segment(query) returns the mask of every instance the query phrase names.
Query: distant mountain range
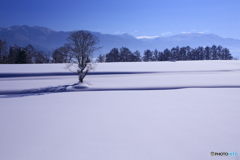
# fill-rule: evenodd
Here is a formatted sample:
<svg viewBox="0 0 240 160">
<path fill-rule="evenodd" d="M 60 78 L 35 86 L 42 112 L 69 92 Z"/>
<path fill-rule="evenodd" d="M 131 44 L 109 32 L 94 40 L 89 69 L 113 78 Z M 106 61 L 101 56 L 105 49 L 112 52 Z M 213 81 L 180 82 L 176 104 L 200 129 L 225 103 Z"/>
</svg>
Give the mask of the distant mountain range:
<svg viewBox="0 0 240 160">
<path fill-rule="evenodd" d="M 180 34 L 167 37 L 159 37 L 151 39 L 144 38 L 138 39 L 126 33 L 121 35 L 103 34 L 99 32 L 90 32 L 99 38 L 100 42 L 99 46 L 103 46 L 100 53 L 99 51 L 96 55 L 100 54 L 104 54 L 108 53 L 111 49 L 115 47 L 117 48 L 126 47 L 133 51 L 139 50 L 142 54 L 146 49 L 154 50 L 155 49 L 162 51 L 167 48 L 171 49 L 173 47 L 180 46 L 178 47 L 187 46 L 193 47 L 204 46 L 221 45 L 224 47 L 229 48 L 233 56 L 240 57 L 240 40 L 236 39 L 228 38 L 222 38 L 216 35 L 212 34 L 193 33 L 185 34 Z M 55 31 L 48 28 L 36 26 L 18 25 L 14 25 L 14 26 L 6 28 L 7 27 L 0 27 L 0 39 L 3 39 L 7 41 L 8 46 L 11 46 L 15 44 L 21 46 L 25 46 L 31 43 L 36 49 L 47 51 L 51 51 L 62 45 L 67 42 L 67 38 L 70 32 L 59 31 Z"/>
</svg>

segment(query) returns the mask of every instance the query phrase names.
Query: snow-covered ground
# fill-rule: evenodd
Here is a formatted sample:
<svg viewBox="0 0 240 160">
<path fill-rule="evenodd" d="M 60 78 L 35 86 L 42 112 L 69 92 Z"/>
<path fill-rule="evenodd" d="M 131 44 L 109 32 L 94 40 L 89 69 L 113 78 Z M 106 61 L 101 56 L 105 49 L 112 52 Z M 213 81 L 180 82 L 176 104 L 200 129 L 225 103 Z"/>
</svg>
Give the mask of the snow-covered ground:
<svg viewBox="0 0 240 160">
<path fill-rule="evenodd" d="M 0 65 L 0 160 L 112 160 L 210 160 L 214 159 L 229 160 L 237 160 L 240 156 L 211 156 L 209 152 L 235 152 L 240 153 L 240 61 L 193 61 L 189 62 L 162 62 L 140 63 L 108 63 L 98 64 L 93 72 L 85 78 L 85 83 L 81 85 L 77 84 L 77 75 L 65 75 L 61 73 L 69 73 L 65 68 L 65 64 Z M 60 73 L 54 77 L 46 73 Z"/>
</svg>

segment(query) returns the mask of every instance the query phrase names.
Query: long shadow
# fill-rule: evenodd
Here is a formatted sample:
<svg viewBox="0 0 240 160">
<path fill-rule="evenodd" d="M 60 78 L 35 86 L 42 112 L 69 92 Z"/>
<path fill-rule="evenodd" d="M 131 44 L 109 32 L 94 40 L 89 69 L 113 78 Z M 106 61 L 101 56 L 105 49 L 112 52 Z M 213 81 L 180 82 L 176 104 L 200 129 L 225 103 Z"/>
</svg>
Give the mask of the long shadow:
<svg viewBox="0 0 240 160">
<path fill-rule="evenodd" d="M 82 86 L 78 86 L 76 85 L 79 83 L 76 83 L 72 85 L 64 85 L 52 87 L 36 88 L 32 89 L 20 90 L 10 90 L 0 91 L 0 96 L 1 96 L 0 98 L 17 97 L 29 96 L 38 95 L 42 95 L 46 94 L 53 93 L 68 92 L 67 87 L 72 87 L 77 86 L 76 89 L 83 89 L 88 87 Z"/>
<path fill-rule="evenodd" d="M 77 75 L 77 73 L 69 72 L 49 72 L 47 73 L 0 73 L 0 78 L 5 78 L 22 77 L 31 77 L 48 76 L 68 76 Z M 157 72 L 89 72 L 88 75 L 105 75 L 122 74 L 140 74 L 155 73 L 159 73 Z"/>
<path fill-rule="evenodd" d="M 78 86 L 77 83 L 72 85 L 67 85 L 52 87 L 41 88 L 37 89 L 21 90 L 1 91 L 0 92 L 0 98 L 8 98 L 19 97 L 32 96 L 43 95 L 53 93 L 73 92 L 83 92 L 102 91 L 141 91 L 168 90 L 186 89 L 197 88 L 235 88 L 240 89 L 240 86 L 232 86 L 228 85 L 222 86 L 184 86 L 164 87 L 151 87 L 131 88 L 90 88 L 83 86 Z M 76 89 L 67 89 L 67 87 L 72 87 Z"/>
<path fill-rule="evenodd" d="M 144 74 L 159 73 L 164 74 L 181 73 L 211 73 L 228 72 L 233 72 L 240 71 L 240 69 L 237 69 L 233 70 L 207 70 L 189 71 L 169 71 L 151 72 L 89 72 L 88 75 L 108 75 L 125 74 Z M 67 72 L 49 72 L 47 73 L 0 73 L 0 78 L 5 78 L 22 77 L 31 77 L 48 76 L 66 76 L 77 75 L 77 73 Z"/>
</svg>

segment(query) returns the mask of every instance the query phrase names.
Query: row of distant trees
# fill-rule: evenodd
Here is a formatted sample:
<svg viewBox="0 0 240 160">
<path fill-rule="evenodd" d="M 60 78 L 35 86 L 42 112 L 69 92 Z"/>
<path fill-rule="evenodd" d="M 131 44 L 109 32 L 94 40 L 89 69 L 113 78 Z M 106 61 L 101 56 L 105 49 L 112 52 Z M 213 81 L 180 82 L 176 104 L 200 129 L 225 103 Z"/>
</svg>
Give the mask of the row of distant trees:
<svg viewBox="0 0 240 160">
<path fill-rule="evenodd" d="M 229 60 L 233 59 L 232 55 L 230 53 L 229 49 L 214 45 L 212 47 L 206 46 L 208 47 L 202 47 L 192 48 L 188 46 L 186 47 L 175 47 L 170 50 L 168 49 L 163 50 L 165 51 L 159 51 L 155 49 L 154 51 L 149 50 L 145 50 L 143 55 L 141 58 L 141 55 L 139 51 L 131 52 L 128 48 L 124 47 L 120 48 L 121 49 L 115 48 L 113 48 L 108 54 L 104 55 L 99 55 L 98 59 L 98 62 L 138 62 L 142 61 L 146 62 L 153 61 L 174 61 L 195 60 Z"/>
<path fill-rule="evenodd" d="M 74 57 L 74 52 L 73 54 L 71 46 L 69 43 L 63 44 L 65 45 L 54 50 L 50 53 L 49 52 L 47 53 L 43 51 L 40 51 L 35 48 L 31 45 L 30 44 L 24 47 L 16 45 L 8 47 L 6 41 L 0 39 L 0 64 L 32 64 L 51 63 L 70 63 Z"/>
<path fill-rule="evenodd" d="M 32 45 L 28 45 L 25 47 L 18 46 L 16 45 L 12 46 L 8 49 L 6 41 L 0 40 L 0 64 L 24 64 L 43 63 L 50 63 L 51 61 L 51 55 L 46 53 L 45 52 L 36 50 Z"/>
<path fill-rule="evenodd" d="M 113 48 L 108 54 L 104 55 L 99 55 L 96 62 L 138 62 L 145 61 L 143 62 L 156 61 L 172 61 L 195 60 L 229 60 L 234 59 L 230 53 L 229 49 L 214 45 L 212 46 L 192 48 L 188 46 L 186 47 L 175 47 L 171 49 L 166 49 L 163 51 L 159 51 L 155 49 L 154 51 L 149 50 L 145 50 L 142 57 L 139 51 L 132 52 L 128 48 L 124 47 L 120 48 Z M 71 51 L 71 47 L 69 44 L 65 44 L 65 45 L 56 49 L 50 53 L 46 53 L 42 51 L 36 50 L 32 45 L 28 45 L 25 47 L 18 46 L 16 45 L 12 46 L 8 49 L 6 41 L 0 40 L 0 64 L 22 64 L 45 63 L 68 63 L 72 61 L 73 55 Z"/>
</svg>

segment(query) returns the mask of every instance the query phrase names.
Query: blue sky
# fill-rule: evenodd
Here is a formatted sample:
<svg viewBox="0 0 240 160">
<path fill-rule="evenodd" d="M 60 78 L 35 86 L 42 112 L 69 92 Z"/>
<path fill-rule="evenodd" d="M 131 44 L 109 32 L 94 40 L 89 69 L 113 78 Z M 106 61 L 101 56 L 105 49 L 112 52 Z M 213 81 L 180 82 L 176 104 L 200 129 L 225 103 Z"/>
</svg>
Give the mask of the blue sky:
<svg viewBox="0 0 240 160">
<path fill-rule="evenodd" d="M 240 0 L 1 0 L 0 11 L 1 16 L 0 23 L 0 27 L 9 27 L 13 25 L 19 25 L 42 26 L 50 28 L 59 31 L 69 31 L 82 29 L 101 32 L 101 33 L 116 34 L 128 33 L 136 37 L 145 36 L 165 36 L 190 32 L 213 33 L 225 38 L 235 38 L 240 39 Z"/>
</svg>

